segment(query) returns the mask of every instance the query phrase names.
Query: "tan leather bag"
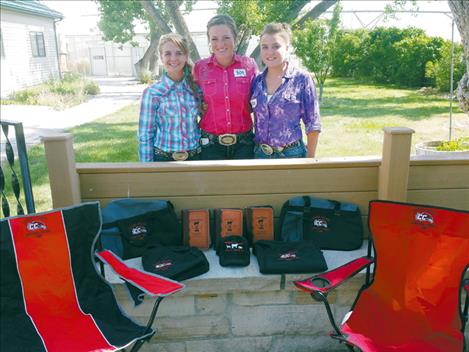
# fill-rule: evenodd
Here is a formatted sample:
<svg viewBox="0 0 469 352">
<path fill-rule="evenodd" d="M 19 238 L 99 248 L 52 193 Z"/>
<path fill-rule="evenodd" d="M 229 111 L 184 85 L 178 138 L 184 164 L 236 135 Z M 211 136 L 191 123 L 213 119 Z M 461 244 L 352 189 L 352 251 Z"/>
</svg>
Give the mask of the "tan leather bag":
<svg viewBox="0 0 469 352">
<path fill-rule="evenodd" d="M 188 246 L 195 247 L 202 249 L 207 249 L 211 246 L 210 225 L 210 211 L 207 209 L 183 209 L 182 212 L 183 236 L 184 244 Z"/>
<path fill-rule="evenodd" d="M 251 246 L 258 240 L 274 240 L 274 221 L 273 208 L 270 206 L 254 206 L 245 208 L 246 230 L 246 235 L 249 242 Z"/>
</svg>

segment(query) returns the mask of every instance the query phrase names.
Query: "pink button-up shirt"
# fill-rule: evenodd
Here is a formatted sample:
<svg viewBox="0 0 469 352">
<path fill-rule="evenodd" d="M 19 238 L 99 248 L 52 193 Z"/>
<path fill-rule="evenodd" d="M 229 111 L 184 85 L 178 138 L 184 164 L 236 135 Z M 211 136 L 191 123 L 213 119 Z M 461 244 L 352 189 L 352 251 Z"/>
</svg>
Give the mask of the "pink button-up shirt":
<svg viewBox="0 0 469 352">
<path fill-rule="evenodd" d="M 256 75 L 258 69 L 254 59 L 245 56 L 235 55 L 231 65 L 225 68 L 218 64 L 213 54 L 211 57 L 200 60 L 194 65 L 194 78 L 202 89 L 204 100 L 208 107 L 200 122 L 201 129 L 206 132 L 217 135 L 228 133 L 232 133 L 237 134 L 246 132 L 252 129 L 252 120 L 250 114 L 249 99 L 251 82 Z"/>
</svg>

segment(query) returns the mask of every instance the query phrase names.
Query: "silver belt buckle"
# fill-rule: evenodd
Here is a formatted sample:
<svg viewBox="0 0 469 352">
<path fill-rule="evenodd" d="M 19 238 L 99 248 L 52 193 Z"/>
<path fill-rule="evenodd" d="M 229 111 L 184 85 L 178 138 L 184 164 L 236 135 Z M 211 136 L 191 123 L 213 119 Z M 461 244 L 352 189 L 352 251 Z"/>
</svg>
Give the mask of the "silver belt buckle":
<svg viewBox="0 0 469 352">
<path fill-rule="evenodd" d="M 187 159 L 188 159 L 189 155 L 190 154 L 186 151 L 182 152 L 174 152 L 171 154 L 172 158 L 176 161 L 183 161 Z"/>
<path fill-rule="evenodd" d="M 223 134 L 218 136 L 218 141 L 220 145 L 226 146 L 230 146 L 236 144 L 237 140 L 237 136 L 234 134 Z"/>
<path fill-rule="evenodd" d="M 260 144 L 261 150 L 262 150 L 264 154 L 268 155 L 272 155 L 274 151 L 272 147 L 270 145 L 266 144 Z"/>
</svg>

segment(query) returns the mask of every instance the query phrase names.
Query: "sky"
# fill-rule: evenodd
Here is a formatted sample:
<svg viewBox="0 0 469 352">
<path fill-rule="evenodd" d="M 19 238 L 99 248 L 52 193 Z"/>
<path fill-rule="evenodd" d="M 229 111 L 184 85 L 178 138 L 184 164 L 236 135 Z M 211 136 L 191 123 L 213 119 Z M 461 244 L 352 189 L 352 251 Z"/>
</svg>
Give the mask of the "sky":
<svg viewBox="0 0 469 352">
<path fill-rule="evenodd" d="M 381 18 L 377 23 L 376 20 L 380 13 L 364 13 L 360 12 L 352 13 L 347 11 L 376 11 L 383 10 L 386 3 L 392 3 L 392 1 L 362 1 L 342 0 L 343 12 L 341 18 L 343 28 L 373 28 L 373 25 L 405 27 L 412 25 L 424 29 L 429 36 L 440 36 L 446 39 L 451 39 L 451 18 L 447 15 L 440 13 L 436 14 L 432 13 L 408 14 L 401 13 L 397 15 L 398 19 L 385 22 Z M 66 17 L 57 25 L 60 35 L 85 34 L 90 34 L 98 32 L 97 23 L 99 16 L 97 4 L 91 0 L 70 0 L 66 1 L 56 0 L 41 0 L 49 7 L 62 13 Z M 206 23 L 215 13 L 216 2 L 203 0 L 197 3 L 193 12 L 186 17 L 187 22 L 190 30 L 204 32 Z M 417 2 L 420 11 L 450 11 L 446 0 L 436 0 L 430 1 L 422 0 Z M 454 27 L 455 41 L 460 42 L 460 37 L 456 26 Z M 310 6 L 314 6 L 318 1 L 312 1 Z M 144 31 L 144 27 L 140 26 L 139 30 Z"/>
</svg>

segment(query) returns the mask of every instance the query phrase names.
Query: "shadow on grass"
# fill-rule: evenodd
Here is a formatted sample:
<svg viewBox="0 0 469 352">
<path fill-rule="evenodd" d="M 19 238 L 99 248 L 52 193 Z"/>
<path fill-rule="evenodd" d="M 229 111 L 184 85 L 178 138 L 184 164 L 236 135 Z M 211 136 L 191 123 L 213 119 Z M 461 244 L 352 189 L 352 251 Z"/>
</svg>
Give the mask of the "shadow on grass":
<svg viewBox="0 0 469 352">
<path fill-rule="evenodd" d="M 407 120 L 416 121 L 423 120 L 449 112 L 449 106 L 436 106 L 428 104 L 434 103 L 435 99 L 426 99 L 422 97 L 407 96 L 403 97 L 371 98 L 370 99 L 358 98 L 325 98 L 321 106 L 322 116 L 331 116 L 338 115 L 359 118 L 374 118 L 384 116 L 389 116 L 402 118 Z M 409 104 L 420 105 L 410 107 Z M 441 103 L 446 103 L 443 99 Z"/>
</svg>

